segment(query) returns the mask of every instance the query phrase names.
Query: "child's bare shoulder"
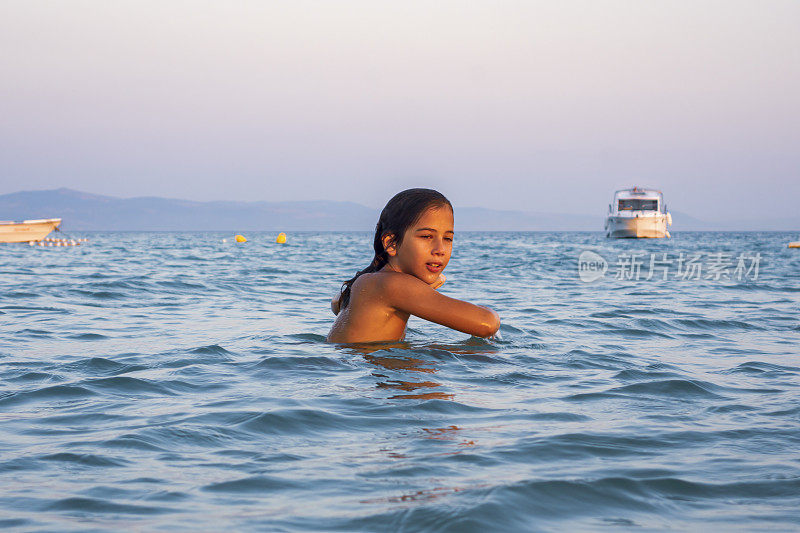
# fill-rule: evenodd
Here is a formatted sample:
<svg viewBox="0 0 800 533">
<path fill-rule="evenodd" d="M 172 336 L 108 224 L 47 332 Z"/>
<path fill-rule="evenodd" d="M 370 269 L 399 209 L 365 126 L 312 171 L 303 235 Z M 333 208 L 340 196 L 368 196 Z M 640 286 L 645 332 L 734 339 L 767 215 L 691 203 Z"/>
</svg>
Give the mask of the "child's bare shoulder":
<svg viewBox="0 0 800 533">
<path fill-rule="evenodd" d="M 351 287 L 351 299 L 354 297 L 359 298 L 359 296 L 371 299 L 378 294 L 385 290 L 387 279 L 390 273 L 379 271 L 360 275 L 353 283 Z"/>
<path fill-rule="evenodd" d="M 352 290 L 356 291 L 375 292 L 386 292 L 393 293 L 429 288 L 426 283 L 413 276 L 403 273 L 388 271 L 381 271 L 373 273 L 367 274 L 360 276 L 353 284 Z"/>
<path fill-rule="evenodd" d="M 351 299 L 357 300 L 359 306 L 366 305 L 371 308 L 375 305 L 393 307 L 406 307 L 409 300 L 420 302 L 439 296 L 437 292 L 428 284 L 409 274 L 390 271 L 381 271 L 360 276 L 353 284 L 351 291 Z"/>
</svg>

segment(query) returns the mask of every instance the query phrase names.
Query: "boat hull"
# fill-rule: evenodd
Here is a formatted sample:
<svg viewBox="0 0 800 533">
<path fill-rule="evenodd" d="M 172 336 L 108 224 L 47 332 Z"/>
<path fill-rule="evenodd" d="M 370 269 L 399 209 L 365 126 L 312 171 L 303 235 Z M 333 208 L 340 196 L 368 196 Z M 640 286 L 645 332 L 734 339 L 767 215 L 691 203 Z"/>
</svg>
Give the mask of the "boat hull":
<svg viewBox="0 0 800 533">
<path fill-rule="evenodd" d="M 609 216 L 606 221 L 606 236 L 610 238 L 661 238 L 670 237 L 667 227 L 668 224 L 667 215 L 659 213 L 651 216 L 629 217 Z"/>
<path fill-rule="evenodd" d="M 44 219 L 40 220 L 28 220 L 21 222 L 0 222 L 0 243 L 10 243 L 40 241 L 53 231 L 61 223 L 61 219 Z"/>
</svg>

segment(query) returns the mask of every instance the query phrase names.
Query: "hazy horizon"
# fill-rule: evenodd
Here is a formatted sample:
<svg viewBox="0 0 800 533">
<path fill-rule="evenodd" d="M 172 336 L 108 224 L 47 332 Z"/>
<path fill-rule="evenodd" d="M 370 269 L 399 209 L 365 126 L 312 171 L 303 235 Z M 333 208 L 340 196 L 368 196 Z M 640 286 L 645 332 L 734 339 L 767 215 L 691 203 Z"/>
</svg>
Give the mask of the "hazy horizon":
<svg viewBox="0 0 800 533">
<path fill-rule="evenodd" d="M 397 191 L 414 185 L 438 188 L 456 205 L 539 212 L 603 213 L 614 189 L 635 185 L 661 189 L 670 208 L 706 218 L 793 214 L 800 189 L 800 100 L 800 3 L 791 1 L 662 3 L 613 1 L 438 3 L 306 2 L 99 2 L 37 3 L 9 1 L 0 4 L 0 108 L 0 194 L 62 187 L 117 197 L 153 196 L 193 200 L 280 201 L 327 199 L 380 207 Z"/>
</svg>

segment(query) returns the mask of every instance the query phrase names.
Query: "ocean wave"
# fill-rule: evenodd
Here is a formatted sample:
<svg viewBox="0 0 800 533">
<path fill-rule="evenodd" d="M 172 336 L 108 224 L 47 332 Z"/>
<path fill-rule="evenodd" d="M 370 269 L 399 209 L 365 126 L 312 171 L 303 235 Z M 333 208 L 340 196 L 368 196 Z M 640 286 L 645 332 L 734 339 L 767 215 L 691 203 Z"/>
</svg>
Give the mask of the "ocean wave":
<svg viewBox="0 0 800 533">
<path fill-rule="evenodd" d="M 79 454 L 62 452 L 38 457 L 37 459 L 43 461 L 52 461 L 73 464 L 77 466 L 96 467 L 120 467 L 125 466 L 131 462 L 121 458 L 111 458 L 95 454 Z"/>
<path fill-rule="evenodd" d="M 4 396 L 0 396 L 0 406 L 9 407 L 20 403 L 41 402 L 60 402 L 83 399 L 93 396 L 95 393 L 88 389 L 80 386 L 72 385 L 55 385 L 34 390 L 11 393 Z"/>
<path fill-rule="evenodd" d="M 146 506 L 135 504 L 127 504 L 117 503 L 105 499 L 93 498 L 71 497 L 57 500 L 42 506 L 41 510 L 46 511 L 56 511 L 74 513 L 94 513 L 116 515 L 151 515 L 169 512 L 174 512 L 176 510 L 162 507 Z"/>
<path fill-rule="evenodd" d="M 281 492 L 298 488 L 304 485 L 288 478 L 281 478 L 262 475 L 229 481 L 219 482 L 210 484 L 203 487 L 202 490 L 213 492 L 236 493 L 247 493 L 257 495 L 273 492 Z"/>
</svg>

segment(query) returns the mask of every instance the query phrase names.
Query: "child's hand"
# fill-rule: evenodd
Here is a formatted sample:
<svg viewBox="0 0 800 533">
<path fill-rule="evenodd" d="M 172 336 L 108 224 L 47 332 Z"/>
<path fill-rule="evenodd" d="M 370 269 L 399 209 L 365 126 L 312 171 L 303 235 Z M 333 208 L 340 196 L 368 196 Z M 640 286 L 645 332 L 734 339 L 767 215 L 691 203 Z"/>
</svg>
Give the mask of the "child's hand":
<svg viewBox="0 0 800 533">
<path fill-rule="evenodd" d="M 434 290 L 438 289 L 439 288 L 445 283 L 446 279 L 446 277 L 442 274 L 440 274 L 439 278 L 431 285 Z"/>
</svg>

